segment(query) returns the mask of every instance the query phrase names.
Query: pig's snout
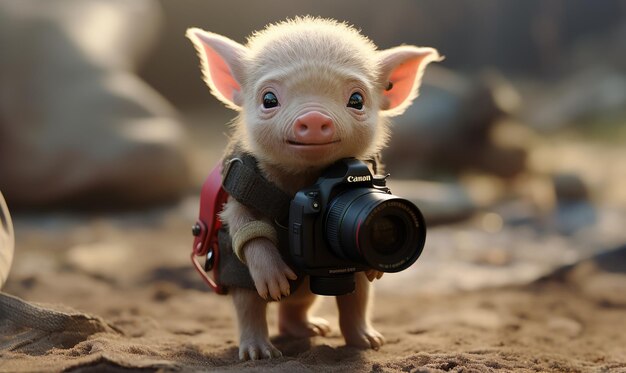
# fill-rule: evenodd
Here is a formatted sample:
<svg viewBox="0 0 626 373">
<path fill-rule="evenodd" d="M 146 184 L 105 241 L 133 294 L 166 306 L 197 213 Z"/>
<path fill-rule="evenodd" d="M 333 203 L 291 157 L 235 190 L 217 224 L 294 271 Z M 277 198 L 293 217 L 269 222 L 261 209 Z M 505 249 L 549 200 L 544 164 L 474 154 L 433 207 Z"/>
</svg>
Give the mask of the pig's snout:
<svg viewBox="0 0 626 373">
<path fill-rule="evenodd" d="M 294 137 L 296 142 L 304 144 L 324 144 L 334 141 L 335 131 L 335 127 L 332 119 L 328 116 L 318 111 L 311 111 L 297 117 L 294 124 Z"/>
</svg>

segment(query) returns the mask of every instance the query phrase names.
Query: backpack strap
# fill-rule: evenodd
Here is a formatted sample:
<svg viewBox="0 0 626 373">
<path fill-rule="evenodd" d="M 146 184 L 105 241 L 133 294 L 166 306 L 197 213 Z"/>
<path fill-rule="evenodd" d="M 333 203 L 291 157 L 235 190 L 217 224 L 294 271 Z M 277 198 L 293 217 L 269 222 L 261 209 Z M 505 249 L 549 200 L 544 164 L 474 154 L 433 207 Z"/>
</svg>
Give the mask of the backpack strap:
<svg viewBox="0 0 626 373">
<path fill-rule="evenodd" d="M 225 161 L 222 185 L 225 191 L 232 197 L 245 206 L 253 209 L 257 211 L 262 215 L 268 217 L 278 224 L 285 226 L 288 219 L 290 205 L 292 198 L 274 184 L 269 181 L 260 173 L 256 159 L 251 155 L 245 153 Z"/>
</svg>

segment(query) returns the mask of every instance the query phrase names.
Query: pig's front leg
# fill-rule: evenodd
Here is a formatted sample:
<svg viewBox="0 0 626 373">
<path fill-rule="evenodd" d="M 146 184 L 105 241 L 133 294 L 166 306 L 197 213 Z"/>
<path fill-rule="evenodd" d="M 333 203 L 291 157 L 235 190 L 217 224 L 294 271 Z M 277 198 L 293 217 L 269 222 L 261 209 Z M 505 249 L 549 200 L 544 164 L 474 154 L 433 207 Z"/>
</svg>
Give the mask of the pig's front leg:
<svg viewBox="0 0 626 373">
<path fill-rule="evenodd" d="M 275 246 L 268 238 L 260 237 L 251 240 L 244 244 L 242 252 L 258 293 L 264 299 L 269 299 L 279 300 L 284 296 L 288 296 L 290 291 L 290 285 L 288 280 L 295 280 L 297 277 L 293 271 L 289 268 L 283 260 L 278 250 Z M 260 218 L 254 215 L 251 210 L 230 197 L 220 217 L 228 224 L 230 236 L 233 237 L 240 228 L 247 223 L 256 220 L 260 220 Z"/>
<path fill-rule="evenodd" d="M 266 317 L 267 302 L 259 297 L 253 290 L 238 288 L 233 288 L 231 291 L 233 302 L 237 314 L 239 334 L 239 358 L 242 360 L 255 360 L 265 358 L 281 357 L 282 353 L 269 341 L 268 329 Z"/>
<path fill-rule="evenodd" d="M 243 249 L 247 264 L 256 287 L 257 293 L 251 290 L 235 288 L 231 289 L 234 306 L 237 314 L 239 333 L 239 356 L 242 360 L 278 357 L 282 355 L 272 344 L 269 340 L 266 314 L 267 298 L 280 299 L 282 295 L 289 295 L 289 287 L 288 278 L 295 279 L 295 275 L 283 261 L 277 249 L 270 240 L 263 238 L 255 238 L 244 245 Z M 244 206 L 231 198 L 226 205 L 220 218 L 228 224 L 231 236 L 243 225 L 257 218 Z"/>
<path fill-rule="evenodd" d="M 258 238 L 250 241 L 244 246 L 243 250 L 250 273 L 258 293 L 263 299 L 268 300 L 268 299 L 279 300 L 284 296 L 290 295 L 290 285 L 288 280 L 295 280 L 297 277 L 293 271 L 286 265 L 275 246 L 269 239 L 263 238 Z"/>
</svg>

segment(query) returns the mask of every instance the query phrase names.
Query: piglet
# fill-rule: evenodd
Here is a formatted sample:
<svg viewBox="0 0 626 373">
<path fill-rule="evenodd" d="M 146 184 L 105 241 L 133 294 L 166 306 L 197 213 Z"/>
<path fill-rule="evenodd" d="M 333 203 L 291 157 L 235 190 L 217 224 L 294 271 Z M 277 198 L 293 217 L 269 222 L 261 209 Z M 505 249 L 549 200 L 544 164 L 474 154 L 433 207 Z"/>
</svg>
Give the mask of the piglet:
<svg viewBox="0 0 626 373">
<path fill-rule="evenodd" d="M 369 39 L 347 24 L 328 19 L 305 17 L 270 25 L 249 37 L 245 46 L 226 37 L 196 28 L 188 29 L 187 36 L 198 50 L 205 82 L 214 96 L 239 114 L 233 122 L 229 150 L 236 149 L 255 155 L 260 170 L 265 177 L 290 195 L 314 183 L 323 169 L 341 158 L 354 157 L 365 160 L 377 156 L 389 137 L 389 117 L 401 114 L 417 96 L 424 69 L 429 63 L 441 59 L 436 49 L 406 45 L 380 51 Z M 241 360 L 279 357 L 282 353 L 269 341 L 266 314 L 267 301 L 279 300 L 279 332 L 298 337 L 325 335 L 330 331 L 328 321 L 308 315 L 317 297 L 309 291 L 308 279 L 291 295 L 289 280 L 296 280 L 297 274 L 285 263 L 271 239 L 262 236 L 251 239 L 243 245 L 242 253 L 257 291 L 240 288 L 230 289 L 239 325 L 239 356 Z M 370 282 L 382 276 L 378 271 L 356 273 L 356 289 L 354 293 L 336 297 L 339 314 L 339 325 L 347 345 L 377 349 L 384 343 L 384 338 L 371 324 L 369 316 L 372 301 Z M 231 198 L 225 205 L 221 218 L 227 225 L 232 238 L 245 223 L 267 219 Z"/>
</svg>

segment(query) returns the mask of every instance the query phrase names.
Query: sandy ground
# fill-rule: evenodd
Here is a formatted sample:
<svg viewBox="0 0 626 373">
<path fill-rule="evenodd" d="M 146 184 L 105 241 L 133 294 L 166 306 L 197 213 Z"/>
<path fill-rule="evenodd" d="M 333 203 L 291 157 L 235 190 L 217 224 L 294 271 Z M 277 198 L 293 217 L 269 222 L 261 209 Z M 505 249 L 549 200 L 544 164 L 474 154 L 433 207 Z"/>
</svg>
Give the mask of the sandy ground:
<svg viewBox="0 0 626 373">
<path fill-rule="evenodd" d="M 331 336 L 297 340 L 276 335 L 276 304 L 270 305 L 270 333 L 285 357 L 269 361 L 238 362 L 236 328 L 229 298 L 210 293 L 186 261 L 191 239 L 189 228 L 195 199 L 177 206 L 143 213 L 118 214 L 96 217 L 65 215 L 40 217 L 16 216 L 18 250 L 13 273 L 4 291 L 32 302 L 44 302 L 64 311 L 70 308 L 101 317 L 91 320 L 92 327 L 78 332 L 70 327 L 51 333 L 34 330 L 31 325 L 9 322 L 4 314 L 0 321 L 0 372 L 73 371 L 100 369 L 108 371 L 192 371 L 208 369 L 222 371 L 370 371 L 374 372 L 509 371 L 626 372 L 626 249 L 615 251 L 607 258 L 579 261 L 573 266 L 553 272 L 560 264 L 551 255 L 572 262 L 571 253 L 546 248 L 534 262 L 521 255 L 507 261 L 485 261 L 483 252 L 455 246 L 446 237 L 459 230 L 468 235 L 482 235 L 470 224 L 436 227 L 430 231 L 428 253 L 413 268 L 401 274 L 385 276 L 378 284 L 373 323 L 387 337 L 387 343 L 380 351 L 362 351 L 346 347 L 338 331 L 336 308 L 332 299 L 323 298 L 317 313 L 330 321 L 334 328 Z M 535 267 L 530 276 L 515 275 L 517 262 L 523 267 Z M 502 285 L 498 279 L 509 268 L 509 285 Z M 533 241 L 519 238 L 520 232 L 512 231 L 509 241 Z M 539 281 L 531 279 L 551 273 Z M 493 246 L 485 234 L 484 243 Z M 445 268 L 456 268 L 456 275 Z"/>
</svg>

